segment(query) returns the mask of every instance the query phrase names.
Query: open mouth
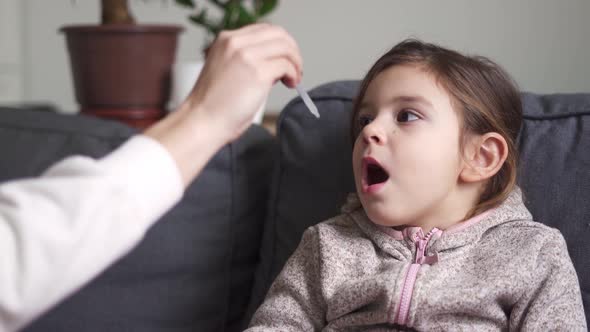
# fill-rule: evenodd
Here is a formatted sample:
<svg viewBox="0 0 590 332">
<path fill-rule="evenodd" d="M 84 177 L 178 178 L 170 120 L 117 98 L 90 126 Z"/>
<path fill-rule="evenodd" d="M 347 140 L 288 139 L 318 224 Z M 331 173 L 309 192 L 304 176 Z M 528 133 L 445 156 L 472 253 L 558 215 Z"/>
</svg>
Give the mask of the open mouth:
<svg viewBox="0 0 590 332">
<path fill-rule="evenodd" d="M 389 179 L 389 175 L 385 169 L 374 159 L 370 157 L 363 158 L 364 174 L 364 179 L 365 184 L 369 187 L 383 183 Z"/>
</svg>

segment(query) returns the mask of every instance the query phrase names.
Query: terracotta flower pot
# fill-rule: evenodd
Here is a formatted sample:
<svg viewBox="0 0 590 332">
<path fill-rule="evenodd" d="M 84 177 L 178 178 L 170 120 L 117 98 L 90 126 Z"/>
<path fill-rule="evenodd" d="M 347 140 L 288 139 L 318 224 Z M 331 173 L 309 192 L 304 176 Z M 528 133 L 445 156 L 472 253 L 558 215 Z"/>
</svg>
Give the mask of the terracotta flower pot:
<svg viewBox="0 0 590 332">
<path fill-rule="evenodd" d="M 65 33 L 72 71 L 76 100 L 80 105 L 82 113 L 105 118 L 119 120 L 141 129 L 150 125 L 165 115 L 166 111 L 165 107 L 170 93 L 170 75 L 175 56 L 178 34 L 184 29 L 179 26 L 155 25 L 78 25 L 64 27 L 59 30 Z"/>
</svg>

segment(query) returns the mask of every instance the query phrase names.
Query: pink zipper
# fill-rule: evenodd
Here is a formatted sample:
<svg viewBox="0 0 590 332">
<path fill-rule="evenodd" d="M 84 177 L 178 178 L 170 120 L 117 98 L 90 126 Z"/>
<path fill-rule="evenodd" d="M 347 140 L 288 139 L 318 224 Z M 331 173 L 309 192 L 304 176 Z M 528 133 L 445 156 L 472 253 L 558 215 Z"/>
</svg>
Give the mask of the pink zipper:
<svg viewBox="0 0 590 332">
<path fill-rule="evenodd" d="M 423 237 L 417 234 L 415 234 L 414 242 L 417 247 L 415 261 L 409 268 L 406 274 L 400 299 L 400 304 L 397 313 L 393 322 L 395 324 L 406 325 L 409 313 L 413 291 L 418 272 L 422 264 L 434 264 L 438 259 L 437 255 L 431 256 L 425 256 L 425 250 L 430 239 L 436 232 L 441 232 L 437 228 L 433 228 Z"/>
<path fill-rule="evenodd" d="M 411 299 L 416 278 L 418 271 L 420 268 L 420 264 L 415 264 L 411 264 L 405 278 L 404 285 L 402 290 L 402 294 L 400 299 L 400 303 L 396 317 L 393 322 L 402 325 L 406 325 L 407 317 L 409 312 Z"/>
</svg>

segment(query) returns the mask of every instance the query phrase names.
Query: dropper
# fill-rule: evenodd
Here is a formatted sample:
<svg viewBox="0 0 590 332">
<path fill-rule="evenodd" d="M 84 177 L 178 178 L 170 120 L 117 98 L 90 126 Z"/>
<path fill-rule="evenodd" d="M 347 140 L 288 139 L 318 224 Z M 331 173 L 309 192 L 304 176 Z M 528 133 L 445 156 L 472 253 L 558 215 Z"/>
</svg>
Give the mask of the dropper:
<svg viewBox="0 0 590 332">
<path fill-rule="evenodd" d="M 311 99 L 308 94 L 302 86 L 301 84 L 296 84 L 295 88 L 297 92 L 302 99 L 304 103 L 307 107 L 311 114 L 313 114 L 316 118 L 320 118 L 320 116 L 319 112 L 317 108 Z"/>
</svg>

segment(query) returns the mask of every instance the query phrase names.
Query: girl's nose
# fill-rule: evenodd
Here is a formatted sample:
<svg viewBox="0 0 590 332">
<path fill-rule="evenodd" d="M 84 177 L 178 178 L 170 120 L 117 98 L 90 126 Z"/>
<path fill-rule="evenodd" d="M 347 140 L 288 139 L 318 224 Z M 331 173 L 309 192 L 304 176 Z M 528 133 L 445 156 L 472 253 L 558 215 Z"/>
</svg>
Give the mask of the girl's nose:
<svg viewBox="0 0 590 332">
<path fill-rule="evenodd" d="M 381 145 L 386 143 L 386 136 L 381 127 L 374 121 L 367 125 L 366 125 L 362 132 L 364 142 L 367 144 L 376 144 Z"/>
</svg>

